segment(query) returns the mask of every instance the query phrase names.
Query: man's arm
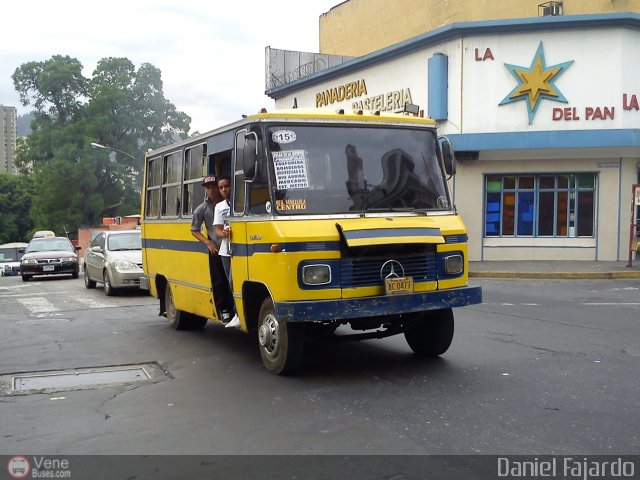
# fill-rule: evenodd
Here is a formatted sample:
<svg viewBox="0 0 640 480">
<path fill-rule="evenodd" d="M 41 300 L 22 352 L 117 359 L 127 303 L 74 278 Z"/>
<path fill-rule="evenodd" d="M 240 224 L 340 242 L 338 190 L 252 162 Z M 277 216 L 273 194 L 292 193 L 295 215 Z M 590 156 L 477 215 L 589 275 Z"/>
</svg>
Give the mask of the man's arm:
<svg viewBox="0 0 640 480">
<path fill-rule="evenodd" d="M 218 247 L 215 242 L 214 242 L 201 233 L 201 227 L 204 221 L 204 208 L 202 204 L 195 209 L 193 216 L 191 227 L 191 234 L 202 243 L 206 246 L 210 253 L 214 254 L 218 254 Z"/>
<path fill-rule="evenodd" d="M 213 254 L 217 254 L 218 252 L 218 248 L 216 244 L 211 240 L 204 236 L 200 231 L 196 230 L 192 230 L 191 232 L 193 236 L 206 246 L 207 246 L 208 250 Z"/>
</svg>

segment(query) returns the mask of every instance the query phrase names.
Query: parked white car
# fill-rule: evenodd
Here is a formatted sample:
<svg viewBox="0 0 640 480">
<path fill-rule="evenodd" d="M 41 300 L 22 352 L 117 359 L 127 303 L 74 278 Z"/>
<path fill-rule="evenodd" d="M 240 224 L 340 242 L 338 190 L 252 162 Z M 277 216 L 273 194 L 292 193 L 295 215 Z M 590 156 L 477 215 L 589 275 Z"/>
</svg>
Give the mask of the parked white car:
<svg viewBox="0 0 640 480">
<path fill-rule="evenodd" d="M 24 242 L 14 242 L 0 245 L 0 275 L 8 276 L 19 275 L 20 271 L 20 259 L 22 258 L 24 250 L 28 244 Z"/>
<path fill-rule="evenodd" d="M 110 296 L 120 289 L 133 288 L 139 288 L 140 278 L 143 274 L 142 263 L 142 251 L 140 230 L 111 230 L 98 233 L 91 243 L 84 255 L 84 279 L 85 287 L 89 289 L 95 288 L 97 283 L 103 283 L 105 295 Z"/>
</svg>

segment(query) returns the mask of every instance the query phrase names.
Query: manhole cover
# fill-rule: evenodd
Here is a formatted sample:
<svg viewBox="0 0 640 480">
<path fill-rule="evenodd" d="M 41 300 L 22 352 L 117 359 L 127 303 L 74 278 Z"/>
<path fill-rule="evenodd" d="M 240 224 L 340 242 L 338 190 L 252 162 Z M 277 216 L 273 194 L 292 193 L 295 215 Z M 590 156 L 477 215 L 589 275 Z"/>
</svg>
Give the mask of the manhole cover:
<svg viewBox="0 0 640 480">
<path fill-rule="evenodd" d="M 16 373 L 12 374 L 7 374 L 0 376 L 0 386 L 5 394 L 17 394 L 48 393 L 60 391 L 87 389 L 102 387 L 127 385 L 137 383 L 151 383 L 166 378 L 167 373 L 155 363 L 149 363 L 138 365 L 126 365 L 103 367 L 85 368 L 66 370 Z"/>
</svg>

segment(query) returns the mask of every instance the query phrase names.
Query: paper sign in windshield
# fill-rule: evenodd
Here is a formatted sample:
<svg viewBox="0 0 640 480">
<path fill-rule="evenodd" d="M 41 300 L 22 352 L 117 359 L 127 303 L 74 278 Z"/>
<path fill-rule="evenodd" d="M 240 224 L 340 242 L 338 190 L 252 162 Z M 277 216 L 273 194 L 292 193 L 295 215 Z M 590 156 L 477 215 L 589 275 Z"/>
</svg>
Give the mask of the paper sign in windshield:
<svg viewBox="0 0 640 480">
<path fill-rule="evenodd" d="M 281 190 L 290 189 L 301 189 L 309 187 L 309 182 L 307 172 L 305 153 L 304 150 L 292 150 L 288 151 L 273 152 L 273 160 L 277 185 L 277 189 Z"/>
</svg>

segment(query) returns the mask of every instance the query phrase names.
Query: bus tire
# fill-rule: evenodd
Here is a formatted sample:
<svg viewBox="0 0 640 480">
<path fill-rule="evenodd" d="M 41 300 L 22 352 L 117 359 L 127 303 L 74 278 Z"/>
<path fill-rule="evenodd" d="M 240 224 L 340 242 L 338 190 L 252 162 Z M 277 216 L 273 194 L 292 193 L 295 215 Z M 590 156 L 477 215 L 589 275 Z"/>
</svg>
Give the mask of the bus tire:
<svg viewBox="0 0 640 480">
<path fill-rule="evenodd" d="M 454 331 L 454 316 L 451 308 L 423 312 L 417 314 L 406 323 L 403 328 L 405 338 L 411 349 L 418 355 L 424 357 L 435 357 L 441 355 L 447 351 L 452 342 Z"/>
<path fill-rule="evenodd" d="M 296 371 L 301 367 L 304 354 L 304 340 L 303 325 L 292 324 L 278 318 L 275 313 L 275 308 L 270 297 L 263 301 L 260 311 L 258 323 L 258 344 L 263 363 L 266 369 L 271 372 L 280 375 L 290 374 Z"/>
<path fill-rule="evenodd" d="M 176 330 L 193 330 L 202 328 L 207 324 L 207 319 L 190 313 L 179 310 L 175 307 L 173 296 L 169 283 L 166 284 L 165 294 L 166 316 L 172 328 Z"/>
</svg>

